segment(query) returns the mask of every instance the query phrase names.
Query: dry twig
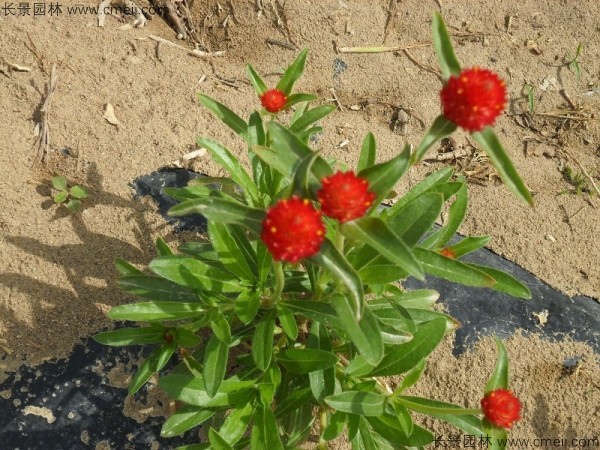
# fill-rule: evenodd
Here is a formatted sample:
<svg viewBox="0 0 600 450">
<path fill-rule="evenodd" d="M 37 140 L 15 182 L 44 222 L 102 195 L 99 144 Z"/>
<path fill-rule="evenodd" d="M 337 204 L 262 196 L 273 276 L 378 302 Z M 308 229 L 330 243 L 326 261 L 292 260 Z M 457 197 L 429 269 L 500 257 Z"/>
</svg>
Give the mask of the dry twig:
<svg viewBox="0 0 600 450">
<path fill-rule="evenodd" d="M 197 49 L 190 49 L 178 44 L 172 42 L 160 37 L 153 35 L 149 35 L 148 38 L 152 39 L 160 44 L 160 43 L 186 51 L 190 55 L 202 58 L 216 57 L 220 57 L 224 55 L 224 51 L 209 52 L 205 52 Z"/>
<path fill-rule="evenodd" d="M 56 87 L 57 79 L 56 70 L 56 66 L 54 63 L 51 68 L 50 77 L 45 88 L 45 97 L 43 105 L 38 111 L 39 119 L 36 125 L 37 135 L 36 141 L 34 142 L 33 147 L 37 149 L 37 153 L 33 163 L 34 166 L 40 162 L 47 163 L 48 154 L 50 150 L 49 145 L 50 137 L 48 119 L 52 97 Z"/>
</svg>

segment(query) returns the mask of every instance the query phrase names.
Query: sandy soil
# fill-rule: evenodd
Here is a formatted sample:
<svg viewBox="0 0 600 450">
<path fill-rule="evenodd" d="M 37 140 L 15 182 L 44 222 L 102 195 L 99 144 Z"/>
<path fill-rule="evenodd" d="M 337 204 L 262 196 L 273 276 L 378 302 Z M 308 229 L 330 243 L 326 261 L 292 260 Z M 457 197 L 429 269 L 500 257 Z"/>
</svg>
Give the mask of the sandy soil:
<svg viewBox="0 0 600 450">
<path fill-rule="evenodd" d="M 273 84 L 279 70 L 296 56 L 296 51 L 264 43 L 268 37 L 310 50 L 308 66 L 297 88 L 320 94 L 327 102 L 336 99 L 340 110 L 328 117 L 319 146 L 325 155 L 354 166 L 363 136 L 370 130 L 377 136 L 381 161 L 393 157 L 406 142 L 415 144 L 439 111 L 439 87 L 429 29 L 432 11 L 441 10 L 454 37 L 457 56 L 465 66 L 478 65 L 493 68 L 507 80 L 511 101 L 508 112 L 498 120 L 497 131 L 534 196 L 536 208 L 527 208 L 494 178 L 492 171 L 464 134 L 456 134 L 449 150 L 465 150 L 470 156 L 447 161 L 469 176 L 471 204 L 461 233 L 493 235 L 491 248 L 567 294 L 600 298 L 600 243 L 599 198 L 586 192 L 578 196 L 561 171 L 568 165 L 577 174 L 583 169 L 600 185 L 600 130 L 598 126 L 600 98 L 600 39 L 598 21 L 600 6 L 595 0 L 571 2 L 521 0 L 469 3 L 454 1 L 297 1 L 227 2 L 197 1 L 191 6 L 199 44 L 207 51 L 225 50 L 223 58 L 198 59 L 179 49 L 157 44 L 147 36 L 156 35 L 176 42 L 175 33 L 157 16 L 144 28 L 120 29 L 123 23 L 111 16 L 100 29 L 93 14 L 66 14 L 66 1 L 59 17 L 16 17 L 0 15 L 0 190 L 0 376 L 23 363 L 36 364 L 45 359 L 65 357 L 76 342 L 109 325 L 100 311 L 128 300 L 115 287 L 114 257 L 118 257 L 145 265 L 153 256 L 153 240 L 160 235 L 173 244 L 182 238 L 157 215 L 151 201 L 133 201 L 130 181 L 162 167 L 191 150 L 199 134 L 220 140 L 240 156 L 246 151 L 241 141 L 197 103 L 196 94 L 203 91 L 245 116 L 258 106 L 252 87 L 244 79 L 245 64 L 250 63 Z M 598 416 L 597 377 L 560 380 L 551 385 L 546 374 L 566 357 L 586 353 L 591 367 L 598 367 L 588 350 L 523 339 L 511 345 L 515 386 L 528 402 L 526 421 L 517 430 L 523 437 L 592 434 L 590 415 Z M 492 365 L 480 372 L 478 358 L 494 358 L 484 346 L 466 362 L 449 359 L 431 365 L 432 389 L 440 389 L 439 399 L 448 400 L 447 381 L 475 395 Z M 89 188 L 91 194 L 81 215 L 68 216 L 51 204 L 49 178 L 58 173 Z M 51 156 L 47 166 L 32 166 L 36 154 L 34 130 L 52 64 L 59 75 L 49 114 Z M 367 54 L 339 53 L 341 46 L 383 45 L 409 47 L 408 51 Z M 400 193 L 443 163 L 432 161 L 422 163 L 397 187 Z M 565 54 L 573 55 L 579 43 L 583 43 L 579 77 L 564 65 Z M 196 162 L 194 168 L 210 175 L 222 175 L 216 165 L 206 158 Z M 112 125 L 103 118 L 106 103 L 112 104 L 121 125 Z M 533 86 L 534 115 L 529 114 L 525 85 Z M 408 113 L 408 124 L 397 122 L 399 108 Z M 28 73 L 11 69 L 11 63 L 32 68 Z M 585 191 L 595 192 L 586 177 Z M 575 395 L 579 402 L 564 402 Z"/>
</svg>

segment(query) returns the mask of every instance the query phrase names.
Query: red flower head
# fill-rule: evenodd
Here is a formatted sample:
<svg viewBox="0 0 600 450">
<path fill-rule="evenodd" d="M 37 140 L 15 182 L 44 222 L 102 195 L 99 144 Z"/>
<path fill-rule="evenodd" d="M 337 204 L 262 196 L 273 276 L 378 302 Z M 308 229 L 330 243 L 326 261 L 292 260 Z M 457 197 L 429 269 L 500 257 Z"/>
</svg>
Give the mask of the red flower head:
<svg viewBox="0 0 600 450">
<path fill-rule="evenodd" d="M 337 173 L 322 180 L 322 188 L 318 191 L 317 196 L 322 208 L 323 213 L 328 216 L 334 218 L 343 223 L 363 216 L 376 198 L 376 194 L 368 191 L 369 185 L 367 180 L 356 176 L 352 170 L 344 173 L 338 171 Z"/>
<path fill-rule="evenodd" d="M 496 426 L 506 428 L 511 428 L 514 422 L 521 419 L 520 414 L 521 405 L 518 399 L 513 395 L 511 391 L 504 389 L 497 389 L 486 394 L 481 401 L 481 405 L 485 418 L 491 423 Z"/>
<path fill-rule="evenodd" d="M 272 113 L 276 113 L 282 110 L 286 103 L 287 99 L 285 93 L 280 90 L 276 89 L 271 89 L 264 92 L 260 97 L 261 103 L 264 108 L 268 111 Z"/>
<path fill-rule="evenodd" d="M 268 210 L 263 223 L 261 238 L 273 256 L 276 261 L 282 260 L 295 263 L 304 258 L 309 257 L 319 252 L 322 243 L 325 237 L 325 228 L 321 218 L 321 213 L 315 209 L 308 199 L 302 199 L 294 196 L 289 199 L 282 200 Z"/>
<path fill-rule="evenodd" d="M 464 70 L 457 76 L 451 76 L 441 91 L 441 98 L 443 113 L 446 118 L 469 132 L 479 131 L 489 125 L 493 125 L 496 119 L 502 112 L 506 105 L 506 87 L 504 82 L 494 73 L 488 70 L 476 67 Z"/>
</svg>

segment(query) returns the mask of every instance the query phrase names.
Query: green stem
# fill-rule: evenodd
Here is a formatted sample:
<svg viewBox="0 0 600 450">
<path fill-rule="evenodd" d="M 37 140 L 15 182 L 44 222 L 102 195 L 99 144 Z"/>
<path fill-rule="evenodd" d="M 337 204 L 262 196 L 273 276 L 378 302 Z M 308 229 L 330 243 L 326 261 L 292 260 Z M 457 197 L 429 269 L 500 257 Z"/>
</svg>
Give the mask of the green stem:
<svg viewBox="0 0 600 450">
<path fill-rule="evenodd" d="M 343 255 L 344 253 L 344 249 L 345 237 L 338 228 L 336 231 L 334 244 L 337 250 Z"/>
<path fill-rule="evenodd" d="M 276 283 L 273 293 L 269 300 L 269 305 L 275 305 L 279 300 L 283 291 L 284 286 L 285 282 L 285 278 L 283 268 L 283 264 L 279 261 L 273 261 L 273 267 L 275 275 Z"/>
</svg>

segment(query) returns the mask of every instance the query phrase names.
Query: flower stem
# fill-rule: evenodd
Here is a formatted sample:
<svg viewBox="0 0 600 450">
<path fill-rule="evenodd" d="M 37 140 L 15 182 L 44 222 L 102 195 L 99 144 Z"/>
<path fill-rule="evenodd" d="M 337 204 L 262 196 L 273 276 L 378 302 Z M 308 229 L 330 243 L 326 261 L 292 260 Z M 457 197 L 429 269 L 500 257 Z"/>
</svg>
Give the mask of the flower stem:
<svg viewBox="0 0 600 450">
<path fill-rule="evenodd" d="M 336 231 L 334 244 L 337 250 L 343 255 L 344 251 L 345 237 L 338 228 Z"/>
<path fill-rule="evenodd" d="M 273 261 L 273 267 L 275 275 L 276 283 L 273 293 L 268 302 L 271 305 L 275 305 L 279 300 L 283 291 L 285 280 L 283 268 L 283 264 L 279 261 Z"/>
</svg>

